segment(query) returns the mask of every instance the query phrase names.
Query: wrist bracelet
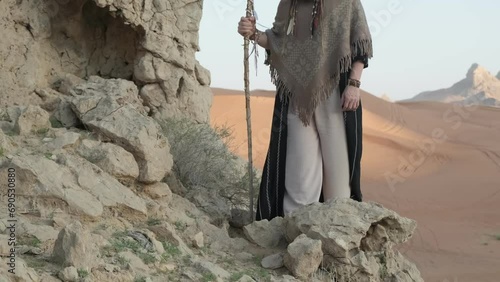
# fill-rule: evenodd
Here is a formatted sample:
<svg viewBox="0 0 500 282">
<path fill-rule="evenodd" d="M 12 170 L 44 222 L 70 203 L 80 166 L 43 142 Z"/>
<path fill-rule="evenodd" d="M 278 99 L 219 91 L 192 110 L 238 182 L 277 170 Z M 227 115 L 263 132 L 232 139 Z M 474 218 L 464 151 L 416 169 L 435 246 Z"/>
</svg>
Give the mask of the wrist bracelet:
<svg viewBox="0 0 500 282">
<path fill-rule="evenodd" d="M 349 78 L 348 83 L 348 85 L 353 86 L 355 87 L 360 88 L 361 83 L 360 80 Z"/>
</svg>

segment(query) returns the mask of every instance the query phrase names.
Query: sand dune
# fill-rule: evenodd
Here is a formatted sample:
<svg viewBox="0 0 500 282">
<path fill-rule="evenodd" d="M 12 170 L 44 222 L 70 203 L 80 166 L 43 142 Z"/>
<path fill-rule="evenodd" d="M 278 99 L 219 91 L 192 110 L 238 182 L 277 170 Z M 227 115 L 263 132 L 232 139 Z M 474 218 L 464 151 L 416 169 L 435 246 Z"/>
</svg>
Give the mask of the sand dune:
<svg viewBox="0 0 500 282">
<path fill-rule="evenodd" d="M 362 187 L 366 201 L 376 201 L 402 214 L 418 221 L 417 231 L 410 243 L 401 250 L 418 265 L 426 281 L 499 281 L 500 269 L 500 109 L 480 106 L 468 108 L 435 102 L 417 102 L 391 103 L 364 92 L 362 96 L 364 120 L 364 149 L 362 161 Z M 225 124 L 233 127 L 235 139 L 233 150 L 244 158 L 247 154 L 246 142 L 245 103 L 243 92 L 220 89 L 212 89 L 215 95 L 211 115 L 212 124 Z M 257 91 L 252 93 L 252 118 L 255 165 L 261 168 L 267 152 L 274 99 L 274 91 Z"/>
</svg>

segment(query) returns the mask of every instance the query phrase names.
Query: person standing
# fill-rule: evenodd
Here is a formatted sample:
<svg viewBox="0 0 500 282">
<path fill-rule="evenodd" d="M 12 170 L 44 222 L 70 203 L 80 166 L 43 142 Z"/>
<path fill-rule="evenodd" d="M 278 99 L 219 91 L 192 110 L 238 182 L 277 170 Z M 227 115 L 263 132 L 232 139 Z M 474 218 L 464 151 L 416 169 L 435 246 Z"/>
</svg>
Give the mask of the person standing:
<svg viewBox="0 0 500 282">
<path fill-rule="evenodd" d="M 271 219 L 277 216 L 284 216 L 305 205 L 334 198 L 351 198 L 358 201 L 363 201 L 360 186 L 360 165 L 362 150 L 362 110 L 359 90 L 361 77 L 364 68 L 368 67 L 368 59 L 373 57 L 372 39 L 360 0 L 280 0 L 273 27 L 263 32 L 256 29 L 255 18 L 242 17 L 238 25 L 238 32 L 243 36 L 248 37 L 266 50 L 266 64 L 270 66 L 271 79 L 277 88 L 273 116 L 271 138 L 262 176 L 257 207 L 256 220 Z"/>
</svg>

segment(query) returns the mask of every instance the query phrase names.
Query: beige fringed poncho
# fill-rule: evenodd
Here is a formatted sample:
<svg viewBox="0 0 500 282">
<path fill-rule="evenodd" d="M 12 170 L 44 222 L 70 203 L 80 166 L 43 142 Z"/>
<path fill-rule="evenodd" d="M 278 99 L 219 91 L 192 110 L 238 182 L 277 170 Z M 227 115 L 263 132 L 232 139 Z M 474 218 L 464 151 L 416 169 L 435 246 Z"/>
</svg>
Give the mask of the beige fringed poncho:
<svg viewBox="0 0 500 282">
<path fill-rule="evenodd" d="M 328 98 L 339 84 L 340 74 L 350 70 L 353 58 L 357 56 L 365 56 L 369 58 L 373 57 L 372 41 L 365 15 L 360 0 L 322 0 L 321 11 L 317 28 L 313 33 L 311 24 L 316 11 L 312 0 L 281 0 L 272 29 L 265 30 L 269 43 L 270 55 L 269 60 L 272 79 L 278 88 L 284 87 L 292 109 L 298 114 L 304 125 L 308 125 L 318 103 Z"/>
</svg>

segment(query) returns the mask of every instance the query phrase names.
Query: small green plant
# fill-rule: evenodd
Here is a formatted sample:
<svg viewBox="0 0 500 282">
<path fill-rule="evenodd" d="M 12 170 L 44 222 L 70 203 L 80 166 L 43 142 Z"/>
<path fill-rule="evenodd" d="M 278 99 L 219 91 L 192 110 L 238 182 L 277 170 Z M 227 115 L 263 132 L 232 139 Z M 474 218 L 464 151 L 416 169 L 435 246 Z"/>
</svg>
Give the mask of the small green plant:
<svg viewBox="0 0 500 282">
<path fill-rule="evenodd" d="M 113 232 L 112 237 L 117 238 L 119 238 L 126 237 L 128 233 L 128 230 L 123 230 L 121 231 L 117 231 Z"/>
<path fill-rule="evenodd" d="M 100 224 L 94 228 L 94 231 L 105 230 L 106 230 L 108 226 L 107 225 L 106 223 L 102 223 Z"/>
<path fill-rule="evenodd" d="M 47 262 L 45 260 L 41 260 L 41 259 L 29 256 L 28 256 L 24 258 L 28 267 L 34 268 L 37 269 L 43 268 L 47 266 Z"/>
<path fill-rule="evenodd" d="M 496 240 L 500 241 L 500 234 L 498 234 L 494 236 Z"/>
<path fill-rule="evenodd" d="M 41 241 L 36 237 L 32 235 L 27 235 L 29 236 L 23 236 L 18 238 L 17 241 L 18 244 L 23 245 L 34 247 L 40 247 Z"/>
<path fill-rule="evenodd" d="M 123 268 L 127 266 L 127 265 L 130 261 L 124 257 L 120 255 L 119 254 L 116 258 L 116 261 L 119 266 Z"/>
<path fill-rule="evenodd" d="M 210 272 L 206 272 L 203 274 L 202 281 L 205 282 L 209 282 L 214 281 L 218 278 L 212 273 Z"/>
<path fill-rule="evenodd" d="M 48 133 L 49 129 L 50 128 L 42 128 L 38 129 L 33 131 L 33 132 L 38 135 L 44 136 Z"/>
<path fill-rule="evenodd" d="M 5 135 L 10 136 L 14 136 L 18 134 L 13 130 L 7 130 L 9 131 L 4 131 Z"/>
<path fill-rule="evenodd" d="M 256 268 L 258 269 L 253 269 L 250 276 L 260 277 L 259 281 L 267 281 L 270 277 L 269 271 L 265 269 L 261 268 Z"/>
<path fill-rule="evenodd" d="M 229 277 L 231 278 L 229 278 L 231 282 L 234 282 L 239 280 L 246 274 L 243 272 L 237 272 L 239 273 L 234 273 Z"/>
<path fill-rule="evenodd" d="M 155 218 L 149 218 L 147 222 L 148 227 L 149 226 L 152 226 L 161 224 L 161 219 Z"/>
<path fill-rule="evenodd" d="M 187 228 L 185 224 L 184 223 L 180 221 L 176 221 L 174 224 L 176 229 L 179 231 L 183 232 Z"/>
<path fill-rule="evenodd" d="M 138 254 L 137 252 L 138 257 L 146 264 L 150 264 L 156 262 L 156 257 L 153 255 L 149 253 L 143 253 L 139 252 Z"/>
<path fill-rule="evenodd" d="M 0 157 L 3 157 L 5 152 L 4 153 L 4 148 L 0 146 Z"/>
<path fill-rule="evenodd" d="M 178 247 L 169 242 L 165 241 L 162 241 L 162 244 L 165 251 L 162 255 L 162 259 L 167 260 L 171 258 L 174 258 L 181 255 L 181 252 Z"/>
<path fill-rule="evenodd" d="M 259 255 L 255 256 L 252 258 L 252 262 L 253 261 L 255 265 L 260 267 L 261 266 L 261 262 L 263 258 L 262 256 L 257 256 Z"/>
<path fill-rule="evenodd" d="M 51 160 L 53 155 L 51 154 L 53 153 L 44 153 L 44 155 L 47 159 Z"/>
<path fill-rule="evenodd" d="M 56 128 L 61 128 L 65 126 L 57 119 L 53 116 L 52 115 L 49 119 L 50 123 L 51 123 L 51 127 Z"/>
<path fill-rule="evenodd" d="M 116 253 L 129 249 L 135 253 L 139 253 L 138 252 L 141 248 L 140 244 L 136 241 L 132 239 L 127 236 L 127 231 L 118 231 L 113 233 L 110 241 L 111 245 L 106 245 L 101 248 L 101 253 L 106 256 L 111 256 Z"/>
<path fill-rule="evenodd" d="M 189 255 L 187 255 L 183 257 L 182 260 L 184 264 L 189 264 L 191 261 L 191 256 Z"/>
<path fill-rule="evenodd" d="M 136 241 L 132 239 L 123 238 L 121 239 L 116 239 L 112 241 L 112 245 L 117 253 L 118 252 L 124 251 L 127 249 L 129 249 L 133 251 L 133 252 L 137 252 L 141 247 L 140 244 Z"/>
<path fill-rule="evenodd" d="M 134 282 L 146 282 L 146 277 L 142 276 L 136 276 L 134 280 Z"/>
<path fill-rule="evenodd" d="M 88 271 L 82 268 L 79 268 L 77 271 L 79 279 L 80 278 L 85 278 L 89 275 Z"/>
</svg>

